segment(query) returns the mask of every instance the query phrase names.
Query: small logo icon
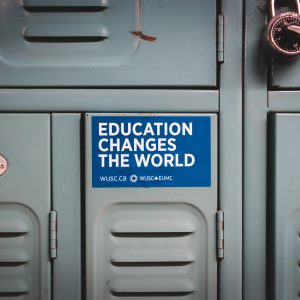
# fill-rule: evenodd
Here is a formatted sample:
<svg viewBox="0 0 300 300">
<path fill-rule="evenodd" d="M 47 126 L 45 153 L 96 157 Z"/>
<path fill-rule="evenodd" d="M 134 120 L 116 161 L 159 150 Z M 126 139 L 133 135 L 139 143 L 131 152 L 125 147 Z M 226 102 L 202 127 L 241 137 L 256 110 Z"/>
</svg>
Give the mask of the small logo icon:
<svg viewBox="0 0 300 300">
<path fill-rule="evenodd" d="M 133 183 L 136 183 L 138 180 L 138 176 L 136 174 L 132 174 L 130 177 L 130 181 Z"/>
</svg>

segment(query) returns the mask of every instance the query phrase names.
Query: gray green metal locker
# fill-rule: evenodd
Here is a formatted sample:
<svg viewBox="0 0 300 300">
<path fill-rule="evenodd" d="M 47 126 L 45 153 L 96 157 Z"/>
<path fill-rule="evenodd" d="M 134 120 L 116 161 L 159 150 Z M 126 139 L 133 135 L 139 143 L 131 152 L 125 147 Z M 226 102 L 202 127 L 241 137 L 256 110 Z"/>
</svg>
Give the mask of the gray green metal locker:
<svg viewBox="0 0 300 300">
<path fill-rule="evenodd" d="M 138 0 L 59 0 L 0 0 L 0 153 L 8 162 L 7 171 L 0 178 L 0 269 L 0 298 L 41 300 L 172 299 L 242 300 L 243 280 L 242 248 L 243 228 L 242 223 L 243 151 L 242 123 L 243 111 L 243 1 L 163 0 L 146 1 Z M 91 117 L 96 116 L 125 114 L 133 118 L 137 116 L 208 116 L 211 121 L 211 185 L 207 187 L 114 188 L 96 188 L 92 186 Z"/>
</svg>

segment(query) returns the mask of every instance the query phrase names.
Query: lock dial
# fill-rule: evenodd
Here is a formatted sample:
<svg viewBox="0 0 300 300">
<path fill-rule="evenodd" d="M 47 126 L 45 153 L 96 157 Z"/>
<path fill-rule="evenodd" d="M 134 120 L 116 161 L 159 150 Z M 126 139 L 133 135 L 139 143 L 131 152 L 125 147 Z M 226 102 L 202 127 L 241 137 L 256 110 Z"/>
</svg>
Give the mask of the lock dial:
<svg viewBox="0 0 300 300">
<path fill-rule="evenodd" d="M 296 55 L 300 53 L 300 17 L 297 13 L 288 12 L 278 15 L 272 23 L 270 27 L 269 34 L 269 42 L 273 49 L 282 54 L 289 55 Z"/>
</svg>

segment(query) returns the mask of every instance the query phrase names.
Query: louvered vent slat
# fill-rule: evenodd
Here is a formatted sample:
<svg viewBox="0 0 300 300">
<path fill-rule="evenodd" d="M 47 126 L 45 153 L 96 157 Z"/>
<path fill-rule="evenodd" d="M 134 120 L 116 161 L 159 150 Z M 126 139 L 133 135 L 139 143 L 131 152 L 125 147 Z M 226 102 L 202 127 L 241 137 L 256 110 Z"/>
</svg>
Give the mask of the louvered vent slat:
<svg viewBox="0 0 300 300">
<path fill-rule="evenodd" d="M 4 219 L 0 220 L 0 236 L 3 235 L 7 234 L 12 235 L 16 234 L 17 235 L 22 235 L 27 233 L 28 231 L 28 227 L 26 223 L 21 220 L 16 219 L 12 219 L 6 220 L 8 219 Z"/>
<path fill-rule="evenodd" d="M 175 223 L 174 220 L 170 220 L 163 218 L 155 218 L 151 220 L 146 219 L 142 221 L 138 219 L 132 220 L 130 219 L 116 220 L 112 230 L 113 235 L 120 235 L 124 233 L 131 233 L 133 234 L 138 233 L 149 234 L 147 233 L 163 234 L 167 236 L 178 235 L 182 234 L 184 235 L 193 233 L 195 231 L 195 227 L 193 223 L 188 220 L 182 220 L 179 215 Z"/>
<path fill-rule="evenodd" d="M 146 242 L 152 249 L 148 249 L 145 247 L 140 247 L 137 249 L 138 246 L 134 247 L 134 244 L 128 243 L 124 245 L 118 244 L 119 247 L 124 249 L 115 251 L 111 260 L 116 263 L 121 262 L 191 262 L 195 260 L 195 256 L 188 246 L 187 246 L 182 249 L 176 249 L 174 245 L 170 245 L 165 241 L 157 241 L 157 243 L 151 243 L 151 241 Z M 166 249 L 168 251 L 162 251 L 162 248 Z M 132 248 L 127 246 L 131 244 Z M 180 241 L 177 242 L 180 243 Z"/>
<path fill-rule="evenodd" d="M 26 252 L 22 250 L 0 250 L 0 267 L 3 266 L 14 266 L 26 264 L 29 260 L 29 259 Z"/>
<path fill-rule="evenodd" d="M 28 42 L 53 43 L 71 43 L 94 42 L 102 42 L 108 38 L 108 30 L 103 26 L 95 24 L 78 24 L 73 22 L 69 24 L 67 23 L 58 24 L 54 24 L 50 27 L 46 25 L 34 26 L 28 26 L 23 32 L 24 37 Z"/>
<path fill-rule="evenodd" d="M 192 282 L 184 279 L 179 280 L 162 278 L 155 279 L 151 278 L 152 279 L 138 279 L 134 281 L 125 279 L 121 280 L 116 280 L 110 292 L 115 296 L 124 297 L 134 296 L 132 297 L 141 296 L 146 297 L 153 296 L 157 297 L 162 296 L 182 296 L 191 294 L 196 290 Z"/>
<path fill-rule="evenodd" d="M 7 294 L 7 295 L 11 294 L 12 295 L 16 294 L 23 295 L 21 294 L 26 294 L 30 291 L 29 290 L 27 283 L 22 280 L 7 280 L 3 279 L 0 283 L 0 296 L 3 295 Z"/>
</svg>

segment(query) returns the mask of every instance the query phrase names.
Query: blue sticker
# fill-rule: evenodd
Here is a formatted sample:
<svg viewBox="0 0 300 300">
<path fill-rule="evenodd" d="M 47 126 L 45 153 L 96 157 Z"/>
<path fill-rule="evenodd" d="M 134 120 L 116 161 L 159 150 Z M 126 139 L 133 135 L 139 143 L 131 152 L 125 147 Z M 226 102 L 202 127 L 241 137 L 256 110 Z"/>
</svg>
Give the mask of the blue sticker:
<svg viewBox="0 0 300 300">
<path fill-rule="evenodd" d="M 211 117 L 207 116 L 92 116 L 92 188 L 127 188 L 150 187 L 211 187 Z"/>
</svg>

